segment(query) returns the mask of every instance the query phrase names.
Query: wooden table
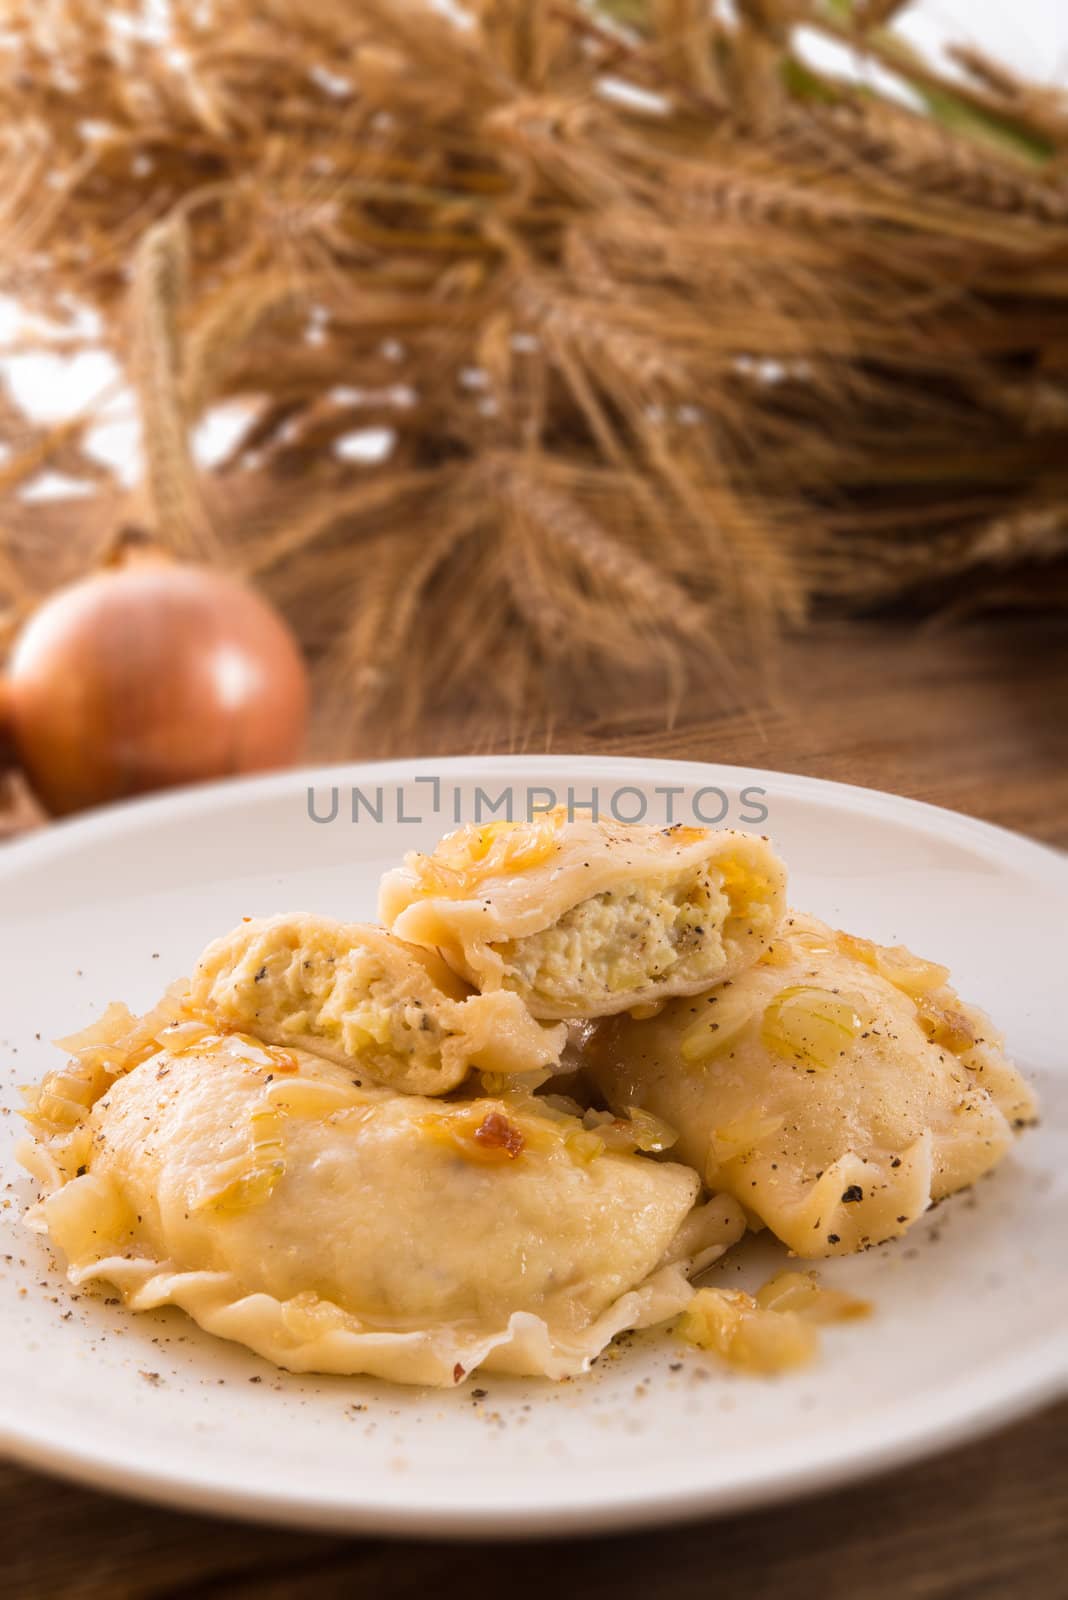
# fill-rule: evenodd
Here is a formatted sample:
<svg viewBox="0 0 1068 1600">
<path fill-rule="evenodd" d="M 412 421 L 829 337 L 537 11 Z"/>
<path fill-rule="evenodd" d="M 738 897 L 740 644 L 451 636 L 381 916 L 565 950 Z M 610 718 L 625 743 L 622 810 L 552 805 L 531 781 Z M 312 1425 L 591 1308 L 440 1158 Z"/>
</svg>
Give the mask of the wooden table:
<svg viewBox="0 0 1068 1600">
<path fill-rule="evenodd" d="M 72 1487 L 15 1467 L 0 1468 L 7 1574 L 0 1577 L 0 1593 L 35 1600 L 51 1597 L 273 1596 L 465 1597 L 502 1593 L 508 1596 L 667 1597 L 745 1596 L 745 1600 L 984 1600 L 1063 1600 L 1068 1594 L 1068 1405 L 1062 1403 L 983 1441 L 886 1477 L 791 1506 L 676 1530 L 605 1540 L 511 1546 L 419 1544 L 316 1536 L 172 1513 Z M 828 626 L 791 649 L 777 702 L 757 715 L 743 709 L 710 711 L 696 693 L 670 731 L 652 711 L 631 708 L 610 720 L 557 733 L 554 748 L 722 761 L 795 771 L 885 788 L 972 813 L 1068 847 L 1068 621 L 1019 617 L 949 630 L 884 624 Z M 449 748 L 448 729 L 438 728 L 425 741 L 439 751 Z"/>
</svg>

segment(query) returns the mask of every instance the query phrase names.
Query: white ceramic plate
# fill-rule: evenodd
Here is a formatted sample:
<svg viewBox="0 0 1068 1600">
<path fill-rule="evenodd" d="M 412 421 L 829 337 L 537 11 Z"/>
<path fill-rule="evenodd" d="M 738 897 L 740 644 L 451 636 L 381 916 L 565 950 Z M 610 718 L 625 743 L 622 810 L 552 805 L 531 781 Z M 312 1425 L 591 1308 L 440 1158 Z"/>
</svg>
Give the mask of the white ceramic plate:
<svg viewBox="0 0 1068 1600">
<path fill-rule="evenodd" d="M 1012 834 L 901 798 L 792 776 L 678 763 L 559 757 L 477 759 L 324 770 L 191 790 L 62 825 L 0 851 L 0 1060 L 7 1181 L 0 1213 L 0 1437 L 15 1458 L 103 1486 L 187 1506 L 323 1527 L 426 1534 L 511 1535 L 625 1527 L 770 1502 L 906 1461 L 1004 1421 L 1064 1389 L 1068 1368 L 1068 1065 L 1065 1048 L 1068 860 Z M 791 866 L 792 901 L 842 926 L 949 962 L 962 992 L 991 1010 L 1043 1101 L 1044 1121 L 991 1178 L 936 1210 L 903 1241 L 827 1267 L 823 1276 L 874 1301 L 872 1321 L 827 1330 L 819 1366 L 771 1381 L 735 1376 L 663 1333 L 643 1334 L 603 1360 L 589 1377 L 558 1385 L 490 1376 L 453 1392 L 397 1389 L 371 1380 L 289 1376 L 198 1330 L 176 1311 L 137 1317 L 99 1299 L 73 1296 L 42 1243 L 19 1223 L 32 1186 L 14 1167 L 16 1084 L 35 1079 L 58 1058 L 46 1041 L 80 1027 L 114 997 L 147 1007 L 165 981 L 187 970 L 206 940 L 245 916 L 298 908 L 352 918 L 372 916 L 378 873 L 407 847 L 428 846 L 462 814 L 471 818 L 479 785 L 493 800 L 510 784 L 522 814 L 528 788 L 543 785 L 633 816 L 645 795 L 651 818 L 691 819 L 694 794 L 703 816 L 770 832 Z M 756 1239 L 720 1271 L 730 1285 L 760 1282 L 782 1253 Z M 322 817 L 339 803 L 334 822 L 310 820 L 309 784 Z"/>
</svg>

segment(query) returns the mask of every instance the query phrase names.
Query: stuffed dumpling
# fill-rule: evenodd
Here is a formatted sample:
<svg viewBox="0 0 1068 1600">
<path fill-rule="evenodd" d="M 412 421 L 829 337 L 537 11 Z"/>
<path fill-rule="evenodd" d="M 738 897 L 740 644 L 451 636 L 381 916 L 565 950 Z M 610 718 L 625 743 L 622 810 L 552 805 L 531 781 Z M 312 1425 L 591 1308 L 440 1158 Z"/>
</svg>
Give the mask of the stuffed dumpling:
<svg viewBox="0 0 1068 1600">
<path fill-rule="evenodd" d="M 1002 1049 L 1002 1039 L 985 1016 L 961 1002 L 948 983 L 948 970 L 894 949 L 836 932 L 813 917 L 792 914 L 760 964 L 700 996 L 674 1001 L 646 1021 L 622 1017 L 599 1024 L 586 1041 L 585 1066 L 613 1108 L 641 1107 L 670 1122 L 680 1135 L 672 1155 L 693 1165 L 711 1188 L 729 1192 L 801 1257 L 821 1257 L 850 1252 L 900 1234 L 934 1201 L 972 1183 L 1007 1154 L 1015 1129 L 1035 1116 L 1033 1095 Z"/>
<path fill-rule="evenodd" d="M 525 1099 L 444 1100 L 402 1094 L 354 1080 L 351 1071 L 317 1057 L 181 1021 L 162 1035 L 162 1047 L 117 1077 L 95 1041 L 31 1097 L 30 1117 L 36 1139 L 21 1154 L 46 1191 L 29 1216 L 65 1255 L 72 1283 L 113 1283 L 133 1310 L 179 1305 L 207 1331 L 239 1342 L 288 1370 L 371 1374 L 404 1382 L 452 1386 L 477 1367 L 558 1378 L 582 1372 L 618 1331 L 671 1317 L 690 1301 L 687 1270 L 714 1258 L 745 1230 L 741 1209 L 729 1198 L 694 1207 L 699 1179 L 689 1168 L 595 1148 L 577 1119 Z"/>
<path fill-rule="evenodd" d="M 561 808 L 529 823 L 470 825 L 444 838 L 431 855 L 414 853 L 382 879 L 379 915 L 398 937 L 439 951 L 456 972 L 485 992 L 505 991 L 521 996 L 536 1017 L 566 1019 L 608 1015 L 667 997 L 695 993 L 746 968 L 770 942 L 784 911 L 785 869 L 766 839 L 738 832 L 678 826 L 664 828 L 568 818 Z"/>
<path fill-rule="evenodd" d="M 557 1066 L 565 1030 L 538 1024 L 515 994 L 476 995 L 434 952 L 409 945 L 378 928 L 306 914 L 247 921 L 209 946 L 198 962 L 190 982 L 189 1006 L 269 1043 L 306 1049 L 390 1087 L 410 1093 L 443 1094 L 458 1086 L 474 1066 L 500 1075 L 546 1074 Z"/>
</svg>

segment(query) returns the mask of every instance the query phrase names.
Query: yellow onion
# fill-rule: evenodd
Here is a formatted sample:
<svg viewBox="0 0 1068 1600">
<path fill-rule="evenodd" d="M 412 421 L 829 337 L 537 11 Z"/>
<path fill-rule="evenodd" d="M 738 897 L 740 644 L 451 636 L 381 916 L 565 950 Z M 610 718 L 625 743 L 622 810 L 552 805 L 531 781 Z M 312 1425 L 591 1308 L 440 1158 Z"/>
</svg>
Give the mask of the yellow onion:
<svg viewBox="0 0 1068 1600">
<path fill-rule="evenodd" d="M 31 616 L 15 643 L 0 700 L 0 747 L 6 722 L 14 755 L 43 805 L 55 815 L 169 786 L 285 766 L 299 755 L 306 731 L 308 691 L 305 666 L 292 632 L 273 608 L 244 582 L 210 569 L 174 562 L 157 552 L 141 551 L 57 591 Z"/>
<path fill-rule="evenodd" d="M 13 715 L 14 709 L 12 689 L 7 680 L 0 677 L 0 773 L 16 761 L 13 744 Z"/>
</svg>

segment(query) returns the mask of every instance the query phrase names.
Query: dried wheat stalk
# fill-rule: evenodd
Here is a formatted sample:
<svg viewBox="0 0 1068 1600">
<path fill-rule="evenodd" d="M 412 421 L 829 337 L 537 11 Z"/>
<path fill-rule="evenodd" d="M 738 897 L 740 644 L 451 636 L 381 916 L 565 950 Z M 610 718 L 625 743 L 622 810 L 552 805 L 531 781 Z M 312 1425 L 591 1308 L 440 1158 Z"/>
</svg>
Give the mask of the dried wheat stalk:
<svg viewBox="0 0 1068 1600">
<path fill-rule="evenodd" d="M 421 0 L 174 0 L 170 36 L 153 38 L 137 2 L 11 0 L 0 45 L 0 286 L 57 325 L 55 349 L 106 348 L 136 395 L 145 435 L 145 475 L 131 499 L 106 479 L 88 447 L 96 410 L 55 431 L 1 405 L 0 613 L 8 630 L 46 585 L 93 559 L 110 523 L 135 514 L 181 554 L 247 569 L 285 607 L 320 667 L 334 750 L 374 718 L 404 732 L 435 707 L 467 703 L 486 729 L 586 705 L 595 710 L 652 681 L 670 703 L 695 671 L 736 697 L 741 666 L 773 658 L 776 630 L 823 605 L 859 608 L 1021 563 L 1055 562 L 1068 548 L 1068 104 L 965 50 L 965 83 L 905 50 L 889 27 L 899 4 L 750 0 L 730 25 L 702 0 L 471 0 L 464 28 Z M 795 48 L 800 24 L 818 28 L 900 75 L 928 105 L 923 115 L 813 72 Z M 211 473 L 196 470 L 190 434 L 215 405 L 248 402 L 244 432 Z M 91 498 L 45 508 L 21 498 L 46 467 L 83 480 Z M 393 446 L 383 460 L 353 459 L 353 435 L 388 428 Z M 100 317 L 99 334 L 75 317 L 86 306 Z"/>
</svg>

